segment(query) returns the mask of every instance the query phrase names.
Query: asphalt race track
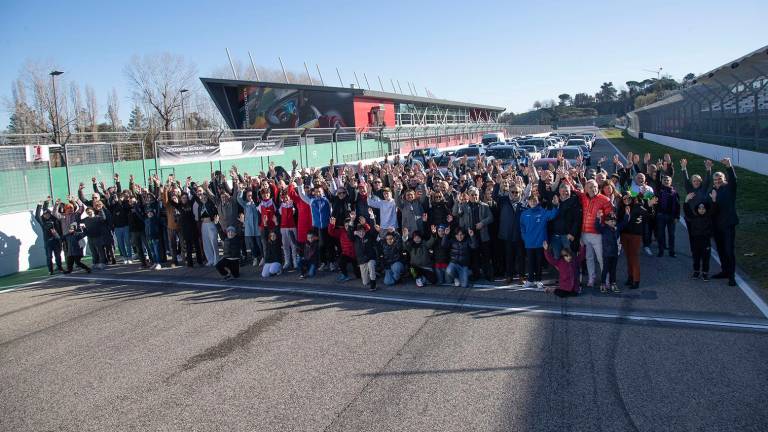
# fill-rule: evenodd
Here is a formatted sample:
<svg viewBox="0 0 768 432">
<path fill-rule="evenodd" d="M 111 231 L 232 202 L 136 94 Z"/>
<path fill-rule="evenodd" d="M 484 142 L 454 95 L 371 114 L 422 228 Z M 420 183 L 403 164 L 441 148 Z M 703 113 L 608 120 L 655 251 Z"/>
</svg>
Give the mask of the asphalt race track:
<svg viewBox="0 0 768 432">
<path fill-rule="evenodd" d="M 76 274 L 0 293 L 0 431 L 120 431 L 124 430 L 237 431 L 403 431 L 533 430 L 674 431 L 768 431 L 768 322 L 763 305 L 748 298 L 746 288 L 728 287 L 724 281 L 693 282 L 688 279 L 691 258 L 684 227 L 678 226 L 677 258 L 642 257 L 641 289 L 616 295 L 587 290 L 579 297 L 562 300 L 542 292 L 492 284 L 466 289 L 451 287 L 415 288 L 412 281 L 374 293 L 362 290 L 357 280 L 338 286 L 330 272 L 306 283 L 292 273 L 264 282 L 250 266 L 236 282 L 221 282 L 213 269 L 137 271 L 137 266 L 117 266 L 94 275 Z M 591 160 L 615 152 L 606 140 L 597 141 Z M 623 256 L 619 258 L 619 280 L 626 276 Z"/>
</svg>

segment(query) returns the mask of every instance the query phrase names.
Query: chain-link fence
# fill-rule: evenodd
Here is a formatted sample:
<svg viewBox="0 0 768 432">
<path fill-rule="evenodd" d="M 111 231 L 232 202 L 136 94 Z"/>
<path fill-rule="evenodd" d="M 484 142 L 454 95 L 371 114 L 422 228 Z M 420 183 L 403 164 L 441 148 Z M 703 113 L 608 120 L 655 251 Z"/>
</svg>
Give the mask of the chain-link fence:
<svg viewBox="0 0 768 432">
<path fill-rule="evenodd" d="M 488 123 L 468 125 L 441 125 L 380 128 L 205 130 L 164 132 L 151 134 L 147 132 L 79 133 L 68 135 L 61 146 L 56 144 L 50 134 L 21 135 L 0 134 L 0 177 L 4 198 L 0 205 L 0 214 L 29 210 L 48 196 L 64 199 L 68 194 L 76 194 L 81 183 L 90 194 L 93 179 L 111 186 L 115 174 L 119 174 L 126 188 L 129 175 L 133 175 L 136 182 L 145 186 L 149 177 L 156 174 L 163 178 L 172 173 L 178 178 L 191 177 L 198 181 L 209 178 L 212 171 L 219 170 L 227 172 L 234 163 L 241 172 L 255 174 L 268 171 L 270 163 L 289 169 L 294 161 L 301 167 L 316 167 L 328 165 L 332 158 L 336 164 L 406 153 L 415 148 L 456 146 L 480 141 L 484 133 L 501 132 L 511 136 L 548 132 L 550 126 L 514 126 Z M 223 162 L 219 160 L 163 166 L 158 164 L 156 148 L 162 145 L 190 146 L 195 144 L 214 145 L 227 141 L 281 141 L 283 148 L 282 155 L 253 157 Z M 30 146 L 48 146 L 51 160 L 43 162 L 28 162 L 26 153 Z"/>
<path fill-rule="evenodd" d="M 680 90 L 655 103 L 635 110 L 628 114 L 629 129 L 635 132 L 645 132 L 768 153 L 768 46 L 756 51 L 699 77 Z"/>
</svg>

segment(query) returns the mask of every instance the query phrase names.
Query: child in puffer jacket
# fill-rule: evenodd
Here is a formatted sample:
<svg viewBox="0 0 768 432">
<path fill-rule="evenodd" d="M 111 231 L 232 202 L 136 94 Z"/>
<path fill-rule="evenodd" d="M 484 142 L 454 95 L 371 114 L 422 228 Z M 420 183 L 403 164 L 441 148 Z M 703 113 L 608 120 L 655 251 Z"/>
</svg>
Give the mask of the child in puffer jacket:
<svg viewBox="0 0 768 432">
<path fill-rule="evenodd" d="M 300 279 L 315 277 L 318 268 L 319 260 L 319 241 L 313 230 L 309 230 L 306 235 L 306 242 L 300 246 L 301 251 L 300 266 Z"/>
<path fill-rule="evenodd" d="M 77 223 L 71 223 L 68 228 L 68 232 L 64 236 L 64 241 L 67 247 L 66 266 L 65 274 L 71 273 L 73 268 L 73 264 L 77 264 L 77 266 L 83 269 L 88 273 L 91 273 L 91 269 L 81 261 L 83 254 L 82 248 L 80 242 L 86 235 L 80 228 Z"/>
<path fill-rule="evenodd" d="M 353 229 L 350 225 L 347 232 L 354 242 L 355 252 L 362 279 L 363 285 L 371 291 L 377 291 L 376 280 L 376 263 L 377 255 L 376 240 L 377 234 L 376 230 L 371 229 L 367 223 L 358 223 Z M 365 219 L 361 215 L 360 219 Z"/>
<path fill-rule="evenodd" d="M 439 225 L 437 228 L 437 236 L 434 247 L 434 267 L 437 279 L 437 284 L 441 285 L 447 283 L 446 271 L 450 261 L 450 245 L 443 245 L 443 239 L 449 235 L 450 229 L 445 225 Z"/>
<path fill-rule="evenodd" d="M 281 239 L 278 230 L 279 228 L 270 229 L 265 230 L 266 243 L 265 256 L 265 263 L 263 267 L 261 277 L 266 278 L 277 275 L 279 275 L 282 271 L 282 266 L 281 261 L 283 258 L 283 251 Z"/>
<path fill-rule="evenodd" d="M 621 292 L 616 283 L 616 270 L 618 261 L 620 232 L 617 226 L 617 221 L 614 214 L 603 215 L 602 223 L 599 216 L 595 219 L 595 227 L 597 232 L 601 234 L 602 240 L 603 265 L 601 279 L 600 292 L 607 293 L 609 288 L 614 293 L 619 293 Z"/>
<path fill-rule="evenodd" d="M 470 264 L 471 249 L 476 249 L 478 246 L 474 230 L 468 230 L 466 234 L 462 228 L 457 228 L 453 238 L 449 237 L 450 229 L 446 228 L 446 235 L 442 241 L 442 245 L 450 248 L 450 262 L 446 270 L 446 278 L 454 280 L 454 286 L 467 288 L 469 286 Z"/>
<path fill-rule="evenodd" d="M 336 280 L 339 282 L 345 282 L 351 280 L 347 269 L 348 264 L 352 264 L 356 276 L 360 278 L 360 272 L 356 258 L 354 240 L 347 234 L 351 223 L 351 218 L 345 219 L 343 227 L 336 227 L 336 217 L 331 217 L 328 228 L 329 235 L 339 240 L 341 251 L 337 259 L 337 263 L 340 273 Z"/>
<path fill-rule="evenodd" d="M 408 228 L 403 227 L 403 235 L 405 239 L 404 247 L 410 257 L 410 271 L 418 287 L 423 287 L 426 281 L 432 284 L 436 283 L 437 277 L 433 267 L 433 260 L 430 251 L 435 243 L 437 234 L 437 226 L 431 226 L 432 235 L 427 235 L 424 240 L 420 231 L 415 231 L 409 236 Z"/>
</svg>

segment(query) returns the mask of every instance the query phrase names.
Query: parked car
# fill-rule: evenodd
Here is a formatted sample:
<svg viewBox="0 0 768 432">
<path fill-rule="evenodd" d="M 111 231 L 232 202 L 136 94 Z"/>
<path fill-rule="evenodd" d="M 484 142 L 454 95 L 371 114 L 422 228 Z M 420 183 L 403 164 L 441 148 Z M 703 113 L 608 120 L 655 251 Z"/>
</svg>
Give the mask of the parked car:
<svg viewBox="0 0 768 432">
<path fill-rule="evenodd" d="M 481 140 L 482 144 L 486 145 L 497 142 L 501 142 L 501 143 L 505 142 L 505 140 L 504 133 L 498 132 L 494 132 L 496 133 L 488 133 L 484 134 Z"/>
<path fill-rule="evenodd" d="M 585 139 L 581 138 L 571 138 L 566 142 L 565 146 L 578 146 L 585 145 L 589 147 L 591 150 L 591 147 Z"/>
<path fill-rule="evenodd" d="M 538 159 L 542 156 L 540 151 L 533 145 L 529 145 L 525 145 L 519 146 L 519 148 L 524 150 L 527 152 L 529 161 L 534 161 Z"/>
<path fill-rule="evenodd" d="M 465 156 L 467 157 L 467 163 L 472 166 L 479 155 L 486 156 L 486 150 L 484 147 L 476 145 L 471 145 L 471 146 L 459 149 L 454 153 L 453 158 L 453 164 L 457 167 L 460 163 L 461 159 Z"/>
<path fill-rule="evenodd" d="M 584 156 L 582 150 L 580 146 L 566 146 L 560 149 L 551 149 L 546 155 L 547 158 L 557 158 L 557 155 L 562 152 L 563 158 L 569 160 L 572 165 L 576 165 L 580 156 L 584 161 Z"/>
<path fill-rule="evenodd" d="M 527 159 L 523 162 L 521 162 L 520 151 L 516 146 L 510 145 L 498 145 L 487 150 L 486 155 L 490 161 L 491 157 L 494 160 L 501 160 L 504 168 L 508 167 L 510 165 L 517 167 L 522 163 L 527 163 Z"/>
<path fill-rule="evenodd" d="M 581 145 L 575 146 L 575 145 L 572 147 L 577 147 L 581 149 L 582 153 L 583 159 L 586 165 L 591 165 L 591 152 L 590 148 L 586 145 Z M 572 146 L 565 146 L 564 149 L 571 147 Z"/>
<path fill-rule="evenodd" d="M 549 148 L 549 144 L 544 138 L 536 137 L 535 138 L 531 138 L 526 140 L 526 145 L 534 145 L 537 149 L 537 151 L 543 152 L 548 146 Z"/>
<path fill-rule="evenodd" d="M 541 158 L 532 162 L 534 167 L 538 169 L 544 169 L 557 168 L 559 162 L 557 158 Z M 563 159 L 562 164 L 567 170 L 576 165 L 575 161 L 567 159 Z"/>
<path fill-rule="evenodd" d="M 426 165 L 428 160 L 442 156 L 442 152 L 436 148 L 427 148 L 423 149 L 412 149 L 408 155 L 411 159 L 420 161 L 424 165 Z"/>
</svg>

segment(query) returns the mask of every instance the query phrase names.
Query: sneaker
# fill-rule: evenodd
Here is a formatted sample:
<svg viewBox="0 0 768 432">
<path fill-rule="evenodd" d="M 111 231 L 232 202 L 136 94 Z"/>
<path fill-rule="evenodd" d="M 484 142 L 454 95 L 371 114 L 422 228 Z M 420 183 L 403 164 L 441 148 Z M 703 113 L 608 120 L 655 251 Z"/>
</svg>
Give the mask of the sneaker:
<svg viewBox="0 0 768 432">
<path fill-rule="evenodd" d="M 523 285 L 524 288 L 531 288 L 535 287 L 535 284 L 533 282 L 529 281 L 525 281 Z"/>
<path fill-rule="evenodd" d="M 336 279 L 336 281 L 341 281 L 346 277 L 342 274 L 339 274 Z"/>
<path fill-rule="evenodd" d="M 417 287 L 424 287 L 424 281 L 423 283 L 422 278 L 417 278 L 415 282 Z"/>
<path fill-rule="evenodd" d="M 701 275 L 701 279 L 706 282 L 710 281 L 710 279 L 707 273 L 702 273 Z"/>
<path fill-rule="evenodd" d="M 92 273 L 92 269 L 90 268 L 86 268 L 86 273 L 90 274 Z"/>
<path fill-rule="evenodd" d="M 644 249 L 643 249 L 647 256 L 653 256 L 653 254 L 650 248 L 651 247 L 644 247 Z"/>
<path fill-rule="evenodd" d="M 133 260 L 131 259 L 127 259 L 126 262 L 127 260 L 127 264 L 133 264 Z"/>
<path fill-rule="evenodd" d="M 586 288 L 593 288 L 595 283 L 594 280 L 589 280 L 586 286 L 588 287 Z"/>
<path fill-rule="evenodd" d="M 261 266 L 263 266 L 265 262 L 265 259 L 264 258 L 260 258 L 262 259 L 260 260 L 258 265 Z"/>
<path fill-rule="evenodd" d="M 318 267 L 318 271 L 324 271 L 328 270 L 327 264 L 323 263 Z"/>
<path fill-rule="evenodd" d="M 156 270 L 160 270 L 162 267 L 159 263 L 157 264 L 153 267 L 155 271 Z"/>
<path fill-rule="evenodd" d="M 606 284 L 601 284 L 600 287 L 600 292 L 603 293 L 607 293 L 608 288 Z"/>
<path fill-rule="evenodd" d="M 331 263 L 330 266 L 330 271 L 334 272 L 338 270 L 338 267 L 336 263 Z"/>
<path fill-rule="evenodd" d="M 634 289 L 638 289 L 639 287 L 639 282 L 633 282 L 632 286 L 629 288 Z"/>
<path fill-rule="evenodd" d="M 691 279 L 698 279 L 700 275 L 701 274 L 697 271 L 694 271 L 691 276 Z"/>
<path fill-rule="evenodd" d="M 258 260 L 256 259 L 255 258 L 252 262 L 252 267 L 257 267 L 259 264 Z"/>
<path fill-rule="evenodd" d="M 53 271 L 49 271 L 49 275 L 52 276 L 54 275 L 54 272 Z"/>
<path fill-rule="evenodd" d="M 460 287 L 461 285 L 461 283 L 459 279 L 455 278 L 454 279 L 454 286 L 456 287 Z"/>
<path fill-rule="evenodd" d="M 352 277 L 348 275 L 346 276 L 342 275 L 340 279 L 337 279 L 339 283 L 340 282 L 346 282 L 352 279 Z"/>
<path fill-rule="evenodd" d="M 535 283 L 535 288 L 543 290 L 544 288 L 544 284 L 540 281 L 536 282 Z"/>
<path fill-rule="evenodd" d="M 282 266 L 282 270 L 285 272 L 286 270 L 287 272 L 290 267 L 290 263 L 287 263 Z"/>
<path fill-rule="evenodd" d="M 306 277 L 306 275 L 304 274 L 300 274 L 299 277 L 301 279 L 305 279 Z"/>
<path fill-rule="evenodd" d="M 369 285 L 369 291 L 376 291 L 377 289 L 376 281 L 374 280 L 372 280 Z"/>
<path fill-rule="evenodd" d="M 232 279 L 233 278 L 231 274 L 229 274 L 225 275 L 222 279 L 224 280 L 222 281 L 228 281 Z"/>
<path fill-rule="evenodd" d="M 617 284 L 613 283 L 614 284 L 611 284 L 610 288 L 613 293 L 620 293 L 621 291 Z"/>
</svg>

